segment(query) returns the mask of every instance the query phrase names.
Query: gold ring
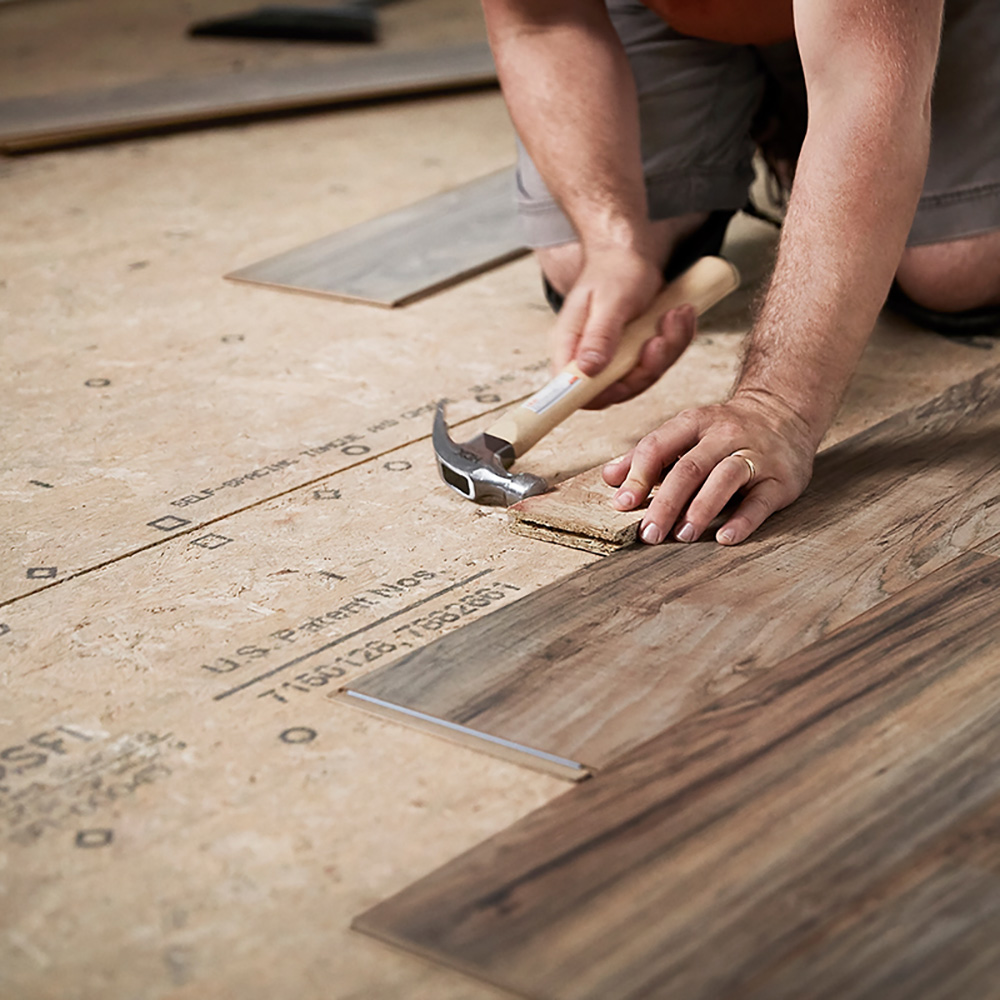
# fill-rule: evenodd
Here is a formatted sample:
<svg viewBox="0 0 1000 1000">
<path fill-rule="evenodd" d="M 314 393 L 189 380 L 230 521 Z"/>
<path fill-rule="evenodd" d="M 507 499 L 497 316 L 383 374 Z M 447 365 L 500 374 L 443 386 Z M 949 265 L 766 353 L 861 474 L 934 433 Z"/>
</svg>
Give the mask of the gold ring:
<svg viewBox="0 0 1000 1000">
<path fill-rule="evenodd" d="M 756 468 L 754 463 L 749 457 L 738 450 L 738 451 L 731 453 L 730 457 L 734 457 L 742 459 L 746 464 L 750 473 L 750 477 L 746 484 L 744 484 L 744 488 L 751 485 L 756 480 Z"/>
</svg>

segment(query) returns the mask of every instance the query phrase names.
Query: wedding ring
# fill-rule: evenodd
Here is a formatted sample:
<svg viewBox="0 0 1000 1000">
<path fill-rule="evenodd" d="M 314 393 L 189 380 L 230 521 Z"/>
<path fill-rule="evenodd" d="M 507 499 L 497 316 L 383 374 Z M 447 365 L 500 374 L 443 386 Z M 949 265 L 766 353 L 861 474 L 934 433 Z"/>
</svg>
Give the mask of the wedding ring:
<svg viewBox="0 0 1000 1000">
<path fill-rule="evenodd" d="M 750 474 L 750 478 L 744 486 L 745 488 L 751 485 L 756 480 L 756 468 L 754 462 L 746 455 L 740 450 L 731 453 L 730 457 L 735 457 L 743 460 L 746 464 Z"/>
</svg>

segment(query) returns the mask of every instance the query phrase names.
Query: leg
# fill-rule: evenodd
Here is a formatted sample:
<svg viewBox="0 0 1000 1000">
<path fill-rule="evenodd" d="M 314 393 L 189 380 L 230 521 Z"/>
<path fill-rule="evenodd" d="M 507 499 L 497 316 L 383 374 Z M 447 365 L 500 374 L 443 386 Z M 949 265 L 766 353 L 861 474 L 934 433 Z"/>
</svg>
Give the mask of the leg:
<svg viewBox="0 0 1000 1000">
<path fill-rule="evenodd" d="M 763 70 L 751 48 L 689 38 L 678 34 L 639 0 L 609 0 L 609 11 L 630 60 L 639 96 L 641 142 L 650 218 L 653 223 L 658 257 L 668 279 L 698 256 L 718 251 L 729 217 L 746 203 L 747 192 L 753 177 L 750 126 L 763 92 Z M 528 242 L 535 249 L 547 282 L 547 296 L 556 309 L 579 275 L 583 256 L 572 225 L 554 201 L 524 148 L 518 143 L 518 204 Z"/>
<path fill-rule="evenodd" d="M 947 0 L 938 69 L 932 104 L 932 143 L 924 189 L 888 303 L 910 318 L 943 333 L 990 332 L 1000 330 L 1000 128 L 1000 64 L 995 54 L 1000 43 L 1000 8 L 991 0 Z"/>
<path fill-rule="evenodd" d="M 897 273 L 897 281 L 901 289 L 915 302 L 922 307 L 944 313 L 955 313 L 992 306 L 1000 306 L 1000 229 L 993 232 L 951 241 L 906 248 Z"/>
</svg>

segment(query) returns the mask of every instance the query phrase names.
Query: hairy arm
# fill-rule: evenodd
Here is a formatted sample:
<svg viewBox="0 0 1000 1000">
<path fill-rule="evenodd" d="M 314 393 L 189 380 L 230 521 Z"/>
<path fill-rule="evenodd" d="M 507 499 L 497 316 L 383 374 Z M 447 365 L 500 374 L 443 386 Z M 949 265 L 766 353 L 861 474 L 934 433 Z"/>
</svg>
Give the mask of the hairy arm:
<svg viewBox="0 0 1000 1000">
<path fill-rule="evenodd" d="M 651 235 L 641 161 L 638 108 L 634 81 L 623 47 L 611 23 L 603 0 L 483 0 L 490 41 L 507 105 L 518 134 L 558 203 L 572 222 L 579 237 L 584 260 L 583 270 L 567 297 L 553 332 L 553 356 L 557 368 L 573 357 L 585 374 L 597 374 L 610 359 L 625 324 L 646 309 L 663 282 Z M 648 345 L 635 371 L 600 402 L 630 394 L 650 384 L 685 349 L 691 334 L 671 315 Z"/>
<path fill-rule="evenodd" d="M 607 468 L 606 479 L 619 488 L 619 506 L 628 508 L 642 501 L 667 464 L 682 455 L 654 499 L 644 522 L 644 539 L 656 542 L 672 530 L 685 541 L 697 537 L 737 491 L 749 487 L 739 508 L 716 535 L 723 543 L 743 541 L 771 512 L 792 502 L 807 485 L 816 448 L 834 416 L 884 300 L 901 255 L 921 189 L 929 148 L 930 97 L 944 0 L 795 0 L 796 31 L 809 96 L 809 127 L 799 161 L 771 284 L 748 340 L 742 370 L 729 402 L 683 413 L 640 442 L 635 451 Z M 728 457 L 738 449 L 752 461 Z"/>
<path fill-rule="evenodd" d="M 817 444 L 833 418 L 893 279 L 919 198 L 928 157 L 930 133 L 930 99 L 941 17 L 941 0 L 886 0 L 831 3 L 820 0 L 798 0 L 795 6 L 797 32 L 809 99 L 810 125 L 801 154 L 773 278 L 750 339 L 736 393 L 769 395 L 795 412 Z"/>
<path fill-rule="evenodd" d="M 640 160 L 638 114 L 634 83 L 626 56 L 601 0 L 484 0 L 483 7 L 500 80 L 514 126 L 550 189 L 587 245 L 620 247 L 643 252 L 647 228 L 647 208 Z"/>
</svg>

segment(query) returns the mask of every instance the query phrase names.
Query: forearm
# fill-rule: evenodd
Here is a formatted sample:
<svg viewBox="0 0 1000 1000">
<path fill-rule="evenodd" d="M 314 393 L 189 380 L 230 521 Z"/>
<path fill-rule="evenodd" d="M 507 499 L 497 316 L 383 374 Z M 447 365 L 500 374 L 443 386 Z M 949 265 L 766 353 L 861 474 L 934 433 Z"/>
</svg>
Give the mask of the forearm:
<svg viewBox="0 0 1000 1000">
<path fill-rule="evenodd" d="M 905 153 L 898 148 L 907 129 L 869 145 L 836 128 L 820 138 L 808 139 L 802 153 L 771 283 L 746 347 L 746 353 L 736 392 L 767 394 L 788 406 L 803 422 L 817 443 L 831 422 L 868 339 L 895 272 L 915 208 L 926 163 L 926 134 L 910 136 Z M 855 155 L 857 145 L 866 145 L 862 155 Z"/>
<path fill-rule="evenodd" d="M 623 49 L 601 0 L 483 0 L 490 39 L 503 91 L 515 128 L 550 190 L 576 228 L 585 247 L 622 246 L 644 253 L 648 242 L 647 208 L 640 156 L 638 114 L 634 83 Z"/>
<path fill-rule="evenodd" d="M 922 185 L 929 147 L 929 95 L 936 36 L 927 28 L 928 41 L 919 50 L 915 68 L 893 71 L 891 56 L 873 44 L 871 51 L 849 53 L 843 71 L 828 58 L 818 69 L 810 67 L 808 39 L 802 56 L 810 91 L 810 126 L 799 162 L 772 281 L 748 341 L 736 395 L 765 395 L 792 411 L 817 444 L 833 418 L 872 329 L 899 262 Z"/>
</svg>

